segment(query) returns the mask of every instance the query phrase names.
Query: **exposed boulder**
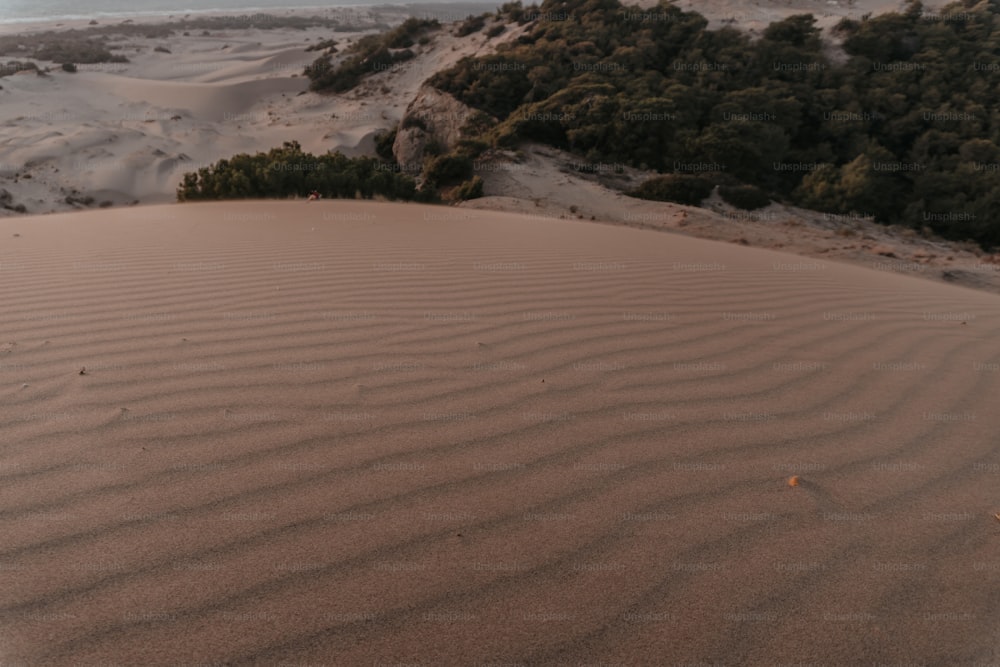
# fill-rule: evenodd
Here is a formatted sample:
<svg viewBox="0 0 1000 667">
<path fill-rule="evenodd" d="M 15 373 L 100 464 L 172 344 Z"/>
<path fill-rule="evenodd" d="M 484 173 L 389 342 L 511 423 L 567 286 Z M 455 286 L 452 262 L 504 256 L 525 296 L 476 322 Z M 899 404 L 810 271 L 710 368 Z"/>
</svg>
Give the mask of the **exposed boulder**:
<svg viewBox="0 0 1000 667">
<path fill-rule="evenodd" d="M 459 101 L 449 94 L 424 84 L 408 107 L 402 119 L 393 144 L 393 154 L 396 161 L 406 171 L 417 173 L 421 171 L 426 153 L 430 146 L 435 153 L 446 153 L 462 138 L 461 129 L 474 112 L 471 108 Z"/>
</svg>

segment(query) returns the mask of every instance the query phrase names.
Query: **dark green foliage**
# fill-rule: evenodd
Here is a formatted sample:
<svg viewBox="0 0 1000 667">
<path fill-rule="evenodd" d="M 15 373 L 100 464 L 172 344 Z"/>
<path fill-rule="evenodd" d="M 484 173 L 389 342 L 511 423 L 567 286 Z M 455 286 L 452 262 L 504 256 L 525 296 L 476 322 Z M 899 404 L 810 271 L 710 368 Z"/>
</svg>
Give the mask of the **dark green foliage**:
<svg viewBox="0 0 1000 667">
<path fill-rule="evenodd" d="M 525 17 L 526 12 L 519 0 L 512 2 L 507 2 L 501 6 L 497 13 L 498 17 L 523 25 L 527 20 Z"/>
<path fill-rule="evenodd" d="M 415 127 L 425 131 L 427 130 L 427 126 L 425 120 L 419 116 L 414 114 L 415 115 L 408 115 L 401 121 L 401 129 L 407 129 Z"/>
<path fill-rule="evenodd" d="M 426 19 L 410 18 L 384 36 L 384 43 L 386 47 L 391 49 L 406 48 L 413 46 L 415 39 L 429 31 L 440 28 L 440 23 L 435 19 Z"/>
<path fill-rule="evenodd" d="M 746 185 L 729 186 L 719 185 L 719 195 L 725 202 L 737 208 L 745 210 L 755 210 L 766 206 L 770 203 L 770 199 L 764 191 L 754 186 Z"/>
<path fill-rule="evenodd" d="M 0 77 L 9 76 L 13 75 L 21 71 L 32 71 L 37 72 L 39 71 L 38 66 L 34 63 L 29 61 L 23 62 L 13 60 L 0 65 Z"/>
<path fill-rule="evenodd" d="M 259 198 L 285 198 L 305 195 L 315 189 L 328 198 L 358 198 L 369 199 L 379 196 L 392 200 L 412 200 L 427 201 L 435 195 L 433 191 L 417 192 L 412 178 L 399 173 L 395 165 L 373 158 L 349 158 L 339 153 L 316 156 L 303 152 L 298 142 L 286 142 L 283 146 L 264 153 L 237 155 L 185 175 L 177 191 L 178 201 Z"/>
<path fill-rule="evenodd" d="M 816 50 L 819 46 L 819 29 L 815 28 L 813 19 L 810 14 L 792 16 L 781 21 L 770 24 L 763 33 L 763 39 L 796 47 L 804 47 L 810 50 Z"/>
<path fill-rule="evenodd" d="M 486 19 L 490 17 L 489 12 L 478 16 L 469 16 L 457 29 L 455 33 L 456 36 L 463 37 L 481 30 L 485 25 Z"/>
<path fill-rule="evenodd" d="M 473 174 L 473 159 L 468 155 L 457 153 L 451 153 L 432 158 L 425 169 L 425 176 L 428 183 L 437 187 L 453 185 L 469 179 Z"/>
<path fill-rule="evenodd" d="M 463 183 L 455 192 L 454 197 L 457 200 L 467 200 L 479 198 L 483 196 L 483 181 L 478 175 Z"/>
<path fill-rule="evenodd" d="M 500 35 L 505 32 L 506 28 L 503 24 L 496 24 L 488 29 L 485 33 L 487 37 L 491 39 Z"/>
<path fill-rule="evenodd" d="M 439 21 L 432 19 L 427 20 L 411 18 L 389 32 L 379 35 L 367 35 L 350 46 L 348 57 L 335 68 L 332 63 L 329 51 L 305 68 L 304 73 L 310 80 L 310 90 L 317 92 L 344 92 L 357 86 L 365 76 L 390 69 L 393 65 L 413 58 L 415 54 L 408 48 L 415 44 L 415 39 L 424 36 L 427 31 L 440 27 Z"/>
<path fill-rule="evenodd" d="M 456 142 L 455 147 L 456 152 L 461 153 L 475 159 L 491 147 L 486 141 L 475 139 L 461 139 Z"/>
<path fill-rule="evenodd" d="M 652 7 L 623 6 L 616 0 L 545 0 L 541 7 L 524 8 L 517 2 L 500 7 L 499 18 L 530 22 L 526 34 L 486 56 L 466 59 L 430 78 L 430 84 L 498 120 L 497 125 L 474 130 L 479 139 L 495 147 L 514 148 L 527 139 L 566 149 L 593 163 L 621 163 L 666 173 L 716 170 L 729 176 L 729 185 L 750 184 L 771 197 L 831 212 L 864 214 L 884 223 L 932 229 L 952 239 L 973 238 L 987 248 L 998 242 L 1000 222 L 994 222 L 1000 181 L 1000 0 L 965 0 L 937 9 L 938 16 L 925 16 L 919 2 L 909 2 L 902 12 L 840 22 L 837 27 L 849 59 L 842 66 L 826 58 L 813 15 L 795 15 L 767 27 L 756 42 L 733 28 L 708 30 L 705 18 L 664 1 Z M 751 204 L 750 195 L 727 193 Z"/>
<path fill-rule="evenodd" d="M 377 133 L 374 138 L 376 153 L 382 159 L 390 162 L 394 161 L 393 147 L 398 130 L 394 129 L 390 131 L 382 131 Z"/>
<path fill-rule="evenodd" d="M 77 68 L 75 64 L 71 63 L 64 63 L 60 66 L 62 70 L 70 73 L 74 73 L 77 72 Z"/>
<path fill-rule="evenodd" d="M 91 206 L 95 201 L 94 197 L 88 195 L 86 196 L 82 196 L 68 195 L 64 200 L 66 204 L 75 205 Z"/>
<path fill-rule="evenodd" d="M 319 51 L 324 51 L 328 55 L 332 54 L 337 52 L 336 43 L 335 39 L 326 39 L 310 46 L 305 49 L 306 52 Z"/>
<path fill-rule="evenodd" d="M 714 187 L 713 182 L 707 178 L 688 174 L 669 174 L 648 179 L 637 188 L 628 194 L 634 197 L 651 200 L 672 202 L 687 205 L 697 206 L 710 195 Z"/>
<path fill-rule="evenodd" d="M 91 64 L 96 63 L 125 63 L 130 61 L 124 56 L 112 54 L 103 42 L 95 40 L 81 40 L 77 41 L 63 41 L 46 43 L 35 50 L 32 54 L 33 58 L 61 63 L 68 62 Z"/>
<path fill-rule="evenodd" d="M 334 69 L 329 55 L 323 55 L 316 59 L 309 65 L 305 67 L 303 74 L 315 85 L 317 81 L 327 82 L 334 74 Z"/>
<path fill-rule="evenodd" d="M 431 157 L 440 155 L 444 152 L 442 146 L 438 140 L 434 139 L 430 139 L 426 144 L 424 148 L 424 155 L 427 156 L 431 156 Z"/>
<path fill-rule="evenodd" d="M 481 111 L 474 111 L 467 119 L 460 130 L 462 137 L 477 137 L 489 134 L 497 123 L 496 119 Z"/>
</svg>

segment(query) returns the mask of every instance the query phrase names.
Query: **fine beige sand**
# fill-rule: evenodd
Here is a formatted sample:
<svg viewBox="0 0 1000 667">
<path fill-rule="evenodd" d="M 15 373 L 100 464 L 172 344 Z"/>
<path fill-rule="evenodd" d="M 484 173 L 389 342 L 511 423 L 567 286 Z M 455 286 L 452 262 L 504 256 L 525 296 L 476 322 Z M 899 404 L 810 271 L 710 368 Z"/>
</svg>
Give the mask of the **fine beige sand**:
<svg viewBox="0 0 1000 667">
<path fill-rule="evenodd" d="M 467 209 L 325 201 L 216 203 L 125 208 L 0 221 L 0 664 L 23 665 L 982 665 L 1000 661 L 1000 458 L 996 398 L 1000 390 L 1000 297 L 883 271 L 653 231 Z"/>
</svg>

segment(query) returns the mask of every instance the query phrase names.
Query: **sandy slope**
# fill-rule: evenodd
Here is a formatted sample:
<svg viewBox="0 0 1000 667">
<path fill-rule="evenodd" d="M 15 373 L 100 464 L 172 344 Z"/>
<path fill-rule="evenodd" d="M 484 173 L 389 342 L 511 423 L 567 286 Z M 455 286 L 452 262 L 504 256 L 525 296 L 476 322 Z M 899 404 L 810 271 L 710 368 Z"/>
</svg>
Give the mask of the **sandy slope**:
<svg viewBox="0 0 1000 667">
<path fill-rule="evenodd" d="M 337 96 L 306 93 L 309 81 L 300 74 L 319 54 L 304 49 L 321 39 L 336 38 L 341 52 L 364 32 L 338 33 L 319 28 L 307 30 L 253 29 L 175 36 L 165 39 L 130 39 L 129 63 L 82 66 L 77 74 L 54 71 L 47 78 L 28 73 L 4 78 L 0 92 L 0 185 L 33 214 L 74 209 L 64 199 L 74 191 L 116 204 L 170 202 L 184 174 L 241 152 L 256 153 L 296 140 L 313 154 L 337 149 L 349 155 L 374 153 L 373 134 L 396 126 L 422 83 L 435 71 L 448 67 L 462 57 L 493 49 L 495 45 L 516 35 L 516 30 L 489 41 L 482 35 L 459 39 L 442 29 L 414 60 L 372 76 L 356 90 Z M 368 23 L 378 20 L 400 21 L 407 13 L 398 8 L 370 12 Z M 154 47 L 166 47 L 171 53 L 154 52 Z M 0 208 L 0 216 L 13 214 Z"/>
<path fill-rule="evenodd" d="M 997 619 L 1000 453 L 997 449 L 1000 311 L 997 296 L 831 262 L 807 271 L 793 255 L 640 230 L 481 211 L 351 202 L 245 203 L 128 208 L 0 221 L 0 663 L 29 665 L 362 664 L 481 665 L 878 664 L 974 665 L 1000 661 Z"/>
<path fill-rule="evenodd" d="M 581 174 L 577 169 L 580 158 L 547 146 L 524 144 L 518 158 L 513 155 L 475 164 L 485 184 L 485 197 L 461 203 L 463 208 L 504 210 L 560 219 L 581 219 L 639 228 L 660 230 L 763 248 L 777 249 L 816 259 L 815 266 L 829 260 L 848 262 L 876 270 L 907 275 L 980 289 L 1000 295 L 1000 254 L 985 253 L 976 244 L 945 242 L 939 239 L 925 239 L 911 230 L 889 227 L 860 216 L 831 215 L 776 203 L 755 211 L 740 210 L 726 204 L 715 194 L 698 207 L 636 199 L 623 194 L 654 174 L 619 165 L 625 173 L 617 174 L 611 164 L 603 163 L 598 174 Z"/>
</svg>

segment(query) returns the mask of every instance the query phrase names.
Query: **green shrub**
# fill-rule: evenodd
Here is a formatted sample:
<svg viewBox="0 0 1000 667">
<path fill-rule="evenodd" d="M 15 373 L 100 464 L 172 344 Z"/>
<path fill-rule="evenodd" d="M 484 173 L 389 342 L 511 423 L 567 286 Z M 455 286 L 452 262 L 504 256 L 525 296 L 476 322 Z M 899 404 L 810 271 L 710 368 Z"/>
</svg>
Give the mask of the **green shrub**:
<svg viewBox="0 0 1000 667">
<path fill-rule="evenodd" d="M 424 155 L 432 157 L 441 155 L 444 153 L 444 149 L 439 141 L 435 139 L 428 140 L 424 147 Z"/>
<path fill-rule="evenodd" d="M 77 72 L 77 68 L 75 64 L 71 63 L 64 63 L 61 65 L 61 69 L 66 72 L 74 73 Z"/>
<path fill-rule="evenodd" d="M 452 153 L 431 158 L 425 169 L 425 176 L 428 182 L 438 187 L 457 184 L 470 178 L 473 174 L 473 159 L 466 155 Z"/>
<path fill-rule="evenodd" d="M 719 195 L 725 202 L 737 208 L 745 210 L 753 210 L 765 207 L 770 204 L 770 198 L 765 192 L 756 186 L 749 185 L 727 186 L 723 185 L 719 187 Z"/>
<path fill-rule="evenodd" d="M 385 47 L 392 49 L 408 48 L 414 45 L 416 39 L 428 31 L 436 29 L 440 27 L 440 23 L 435 19 L 420 19 L 411 17 L 391 31 L 384 35 L 382 41 Z"/>
<path fill-rule="evenodd" d="M 478 157 L 491 147 L 487 142 L 477 139 L 460 139 L 455 144 L 455 151 L 468 156 L 474 159 Z"/>
<path fill-rule="evenodd" d="M 397 133 L 396 129 L 384 130 L 377 133 L 374 137 L 375 146 L 377 155 L 383 159 L 390 162 L 394 160 L 393 147 Z"/>
<path fill-rule="evenodd" d="M 491 39 L 500 35 L 505 32 L 506 28 L 503 24 L 498 24 L 489 28 L 486 32 L 486 36 Z"/>
<path fill-rule="evenodd" d="M 392 200 L 409 200 L 428 201 L 437 196 L 433 188 L 418 193 L 413 179 L 399 172 L 397 165 L 368 157 L 349 158 L 339 153 L 327 154 L 316 156 L 303 152 L 298 142 L 287 142 L 280 148 L 271 149 L 268 153 L 240 154 L 185 174 L 177 190 L 177 199 L 183 201 L 259 198 L 285 198 L 305 195 L 315 189 L 328 198 L 359 198 L 370 199 L 379 196 Z"/>
<path fill-rule="evenodd" d="M 36 64 L 30 61 L 24 62 L 11 60 L 4 64 L 0 65 L 0 77 L 13 75 L 19 72 L 28 70 L 38 72 L 38 68 Z"/>
<path fill-rule="evenodd" d="M 478 31 L 482 29 L 485 25 L 486 18 L 490 16 L 488 13 L 477 16 L 470 15 L 457 29 L 455 33 L 457 37 L 463 37 Z"/>
<path fill-rule="evenodd" d="M 336 44 L 336 40 L 332 39 L 326 39 L 309 46 L 305 50 L 306 52 L 319 51 L 325 50 L 328 55 L 337 52 Z"/>
<path fill-rule="evenodd" d="M 483 180 L 477 175 L 461 184 L 454 194 L 455 200 L 469 200 L 479 198 L 483 196 Z"/>
<path fill-rule="evenodd" d="M 651 178 L 642 183 L 639 187 L 627 194 L 631 196 L 649 200 L 673 202 L 680 204 L 697 206 L 710 195 L 714 187 L 713 182 L 705 177 L 687 174 L 670 174 Z"/>
<path fill-rule="evenodd" d="M 519 0 L 511 2 L 508 2 L 502 5 L 498 12 L 498 16 L 506 18 L 521 25 L 525 22 L 525 11 L 521 2 Z"/>
<path fill-rule="evenodd" d="M 416 55 L 408 48 L 413 46 L 417 37 L 424 36 L 425 32 L 440 26 L 439 21 L 432 19 L 427 20 L 411 18 L 387 33 L 362 37 L 348 49 L 349 56 L 335 69 L 330 59 L 330 55 L 335 49 L 331 46 L 325 54 L 306 67 L 303 73 L 310 79 L 310 90 L 317 92 L 344 92 L 357 86 L 365 76 L 390 69 L 393 64 L 411 59 Z"/>
</svg>

